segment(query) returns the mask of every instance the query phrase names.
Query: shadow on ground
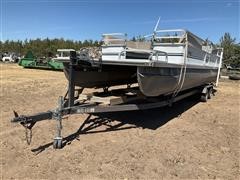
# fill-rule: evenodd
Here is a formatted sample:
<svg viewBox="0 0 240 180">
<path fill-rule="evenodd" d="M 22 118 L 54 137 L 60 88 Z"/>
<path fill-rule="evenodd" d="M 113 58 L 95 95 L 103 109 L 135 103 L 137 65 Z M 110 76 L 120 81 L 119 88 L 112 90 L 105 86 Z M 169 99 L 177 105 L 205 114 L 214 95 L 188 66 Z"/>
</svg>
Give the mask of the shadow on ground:
<svg viewBox="0 0 240 180">
<path fill-rule="evenodd" d="M 80 139 L 78 138 L 82 135 L 97 133 L 103 133 L 107 132 L 124 130 L 134 128 L 140 128 L 138 127 L 154 130 L 158 129 L 160 127 L 176 117 L 180 116 L 183 113 L 198 103 L 199 103 L 199 98 L 192 96 L 175 103 L 170 107 L 168 106 L 149 110 L 141 111 L 118 112 L 110 113 L 95 114 L 93 118 L 90 114 L 87 118 L 81 125 L 77 131 L 72 134 L 68 136 L 63 138 L 63 146 L 70 145 L 72 141 Z M 31 150 L 38 154 L 40 153 L 54 144 L 51 142 L 43 145 Z M 104 126 L 104 128 L 98 129 Z"/>
</svg>

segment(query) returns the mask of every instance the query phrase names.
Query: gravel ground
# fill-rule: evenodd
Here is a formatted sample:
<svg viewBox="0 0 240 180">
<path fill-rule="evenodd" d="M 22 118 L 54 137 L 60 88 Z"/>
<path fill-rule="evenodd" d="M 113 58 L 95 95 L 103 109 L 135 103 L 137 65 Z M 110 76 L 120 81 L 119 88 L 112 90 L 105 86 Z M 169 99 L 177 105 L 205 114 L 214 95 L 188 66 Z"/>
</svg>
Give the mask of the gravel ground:
<svg viewBox="0 0 240 180">
<path fill-rule="evenodd" d="M 239 82 L 227 80 L 221 81 L 216 96 L 206 103 L 202 103 L 194 98 L 188 98 L 177 103 L 172 107 L 167 107 L 144 111 L 103 114 L 99 116 L 75 115 L 63 120 L 64 149 L 54 150 L 51 145 L 55 132 L 55 121 L 44 121 L 37 124 L 33 129 L 33 137 L 31 145 L 26 145 L 24 128 L 18 124 L 13 124 L 9 122 L 13 115 L 12 110 L 27 114 L 44 111 L 56 107 L 58 96 L 65 94 L 67 82 L 62 72 L 27 69 L 11 64 L 1 64 L 1 94 L 0 98 L 1 116 L 0 130 L 1 150 L 1 169 L 0 173 L 2 179 L 162 179 L 197 179 L 239 179 L 240 172 L 239 167 L 239 157 L 240 105 Z M 89 117 L 88 123 L 82 123 Z"/>
</svg>

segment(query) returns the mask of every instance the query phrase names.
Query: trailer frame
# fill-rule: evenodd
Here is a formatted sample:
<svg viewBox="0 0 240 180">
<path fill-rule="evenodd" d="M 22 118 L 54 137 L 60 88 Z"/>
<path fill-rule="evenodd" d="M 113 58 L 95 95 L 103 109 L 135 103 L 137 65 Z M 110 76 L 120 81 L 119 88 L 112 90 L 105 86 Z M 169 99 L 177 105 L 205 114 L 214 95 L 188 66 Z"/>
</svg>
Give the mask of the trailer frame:
<svg viewBox="0 0 240 180">
<path fill-rule="evenodd" d="M 17 112 L 14 112 L 15 117 L 10 121 L 14 123 L 19 123 L 25 127 L 26 129 L 31 131 L 32 128 L 37 122 L 45 120 L 56 120 L 56 135 L 53 142 L 53 148 L 57 149 L 61 149 L 63 146 L 63 139 L 61 134 L 62 130 L 62 121 L 64 116 L 74 114 L 87 114 L 106 113 L 113 112 L 130 111 L 143 110 L 157 108 L 165 106 L 170 106 L 174 103 L 185 98 L 193 95 L 199 93 L 201 97 L 205 97 L 203 101 L 210 98 L 210 94 L 216 91 L 213 89 L 215 84 L 208 84 L 195 88 L 181 92 L 176 96 L 171 95 L 167 96 L 156 97 L 152 98 L 146 97 L 140 93 L 136 93 L 133 97 L 135 98 L 129 99 L 132 97 L 121 96 L 126 92 L 135 92 L 137 88 L 132 88 L 128 84 L 126 89 L 116 90 L 120 93 L 119 98 L 125 99 L 117 103 L 113 104 L 102 104 L 98 101 L 92 101 L 88 102 L 84 101 L 80 102 L 78 99 L 80 94 L 82 93 L 83 89 L 77 89 L 74 83 L 74 67 L 77 62 L 76 51 L 70 51 L 69 76 L 68 89 L 65 97 L 60 96 L 58 100 L 58 105 L 56 109 L 38 113 L 33 115 L 27 115 L 29 116 L 21 115 L 19 116 Z M 98 94 L 106 95 L 109 93 L 108 89 L 104 89 L 104 91 Z M 32 139 L 27 138 L 27 133 L 26 138 L 29 145 Z"/>
</svg>

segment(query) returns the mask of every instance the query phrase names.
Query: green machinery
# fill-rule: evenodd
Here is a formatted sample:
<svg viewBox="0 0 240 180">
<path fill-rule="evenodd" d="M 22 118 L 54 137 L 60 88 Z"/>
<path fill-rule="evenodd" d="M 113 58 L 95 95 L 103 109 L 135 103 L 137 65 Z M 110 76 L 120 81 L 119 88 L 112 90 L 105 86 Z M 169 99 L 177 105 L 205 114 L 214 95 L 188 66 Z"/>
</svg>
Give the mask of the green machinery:
<svg viewBox="0 0 240 180">
<path fill-rule="evenodd" d="M 41 69 L 58 70 L 63 70 L 63 63 L 55 61 L 49 58 L 36 58 L 31 51 L 27 51 L 29 52 L 25 55 L 25 57 L 20 60 L 18 64 L 21 66 L 23 66 L 25 68 L 34 68 Z"/>
</svg>

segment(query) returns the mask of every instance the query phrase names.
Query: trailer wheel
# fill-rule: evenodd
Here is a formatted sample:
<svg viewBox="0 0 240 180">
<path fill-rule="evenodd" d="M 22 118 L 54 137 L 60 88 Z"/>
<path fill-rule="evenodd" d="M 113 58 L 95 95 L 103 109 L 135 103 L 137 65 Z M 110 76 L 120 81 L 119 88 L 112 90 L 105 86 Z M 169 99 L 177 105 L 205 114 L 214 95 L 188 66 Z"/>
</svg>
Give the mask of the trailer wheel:
<svg viewBox="0 0 240 180">
<path fill-rule="evenodd" d="M 54 149 L 61 149 L 62 147 L 62 139 L 54 139 L 53 146 Z"/>
<path fill-rule="evenodd" d="M 207 92 L 208 99 L 211 99 L 213 94 L 213 89 L 211 88 L 209 89 L 208 90 L 208 94 Z"/>
<path fill-rule="evenodd" d="M 202 102 L 207 102 L 208 98 L 208 93 L 203 93 L 205 94 L 202 94 L 200 98 Z"/>
</svg>

